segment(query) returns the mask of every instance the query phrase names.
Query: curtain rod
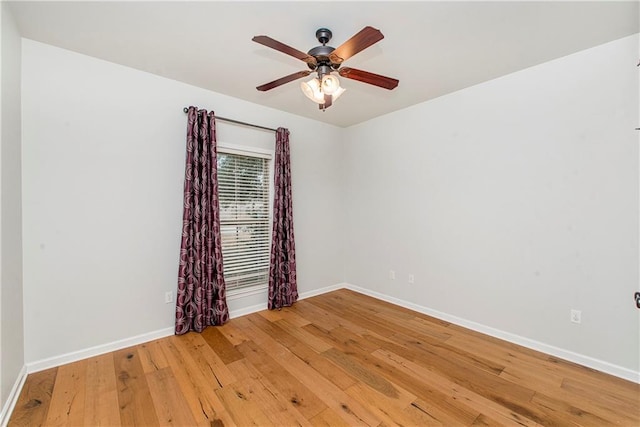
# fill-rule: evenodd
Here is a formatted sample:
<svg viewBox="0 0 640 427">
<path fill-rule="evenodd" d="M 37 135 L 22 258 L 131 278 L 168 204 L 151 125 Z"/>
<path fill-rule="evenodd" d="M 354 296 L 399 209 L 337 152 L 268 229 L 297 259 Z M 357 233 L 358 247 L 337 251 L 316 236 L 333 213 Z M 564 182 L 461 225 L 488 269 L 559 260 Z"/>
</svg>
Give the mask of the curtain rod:
<svg viewBox="0 0 640 427">
<path fill-rule="evenodd" d="M 223 117 L 219 116 L 215 116 L 215 119 L 227 122 L 256 128 L 269 131 L 277 132 L 277 130 L 272 128 L 262 126 L 249 123 L 236 120 Z M 188 107 L 184 107 L 183 110 L 184 114 L 188 112 Z"/>
</svg>

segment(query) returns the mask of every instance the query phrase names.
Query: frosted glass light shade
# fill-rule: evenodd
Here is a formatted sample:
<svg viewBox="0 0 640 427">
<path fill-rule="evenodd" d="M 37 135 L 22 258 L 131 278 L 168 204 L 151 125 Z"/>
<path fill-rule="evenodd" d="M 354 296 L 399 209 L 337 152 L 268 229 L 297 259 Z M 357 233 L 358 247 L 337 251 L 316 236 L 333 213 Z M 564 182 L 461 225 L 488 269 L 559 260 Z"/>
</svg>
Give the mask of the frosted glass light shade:
<svg viewBox="0 0 640 427">
<path fill-rule="evenodd" d="M 338 77 L 330 74 L 329 74 L 322 77 L 322 83 L 321 85 L 323 94 L 333 95 L 340 87 L 340 83 Z"/>
<path fill-rule="evenodd" d="M 313 79 L 307 82 L 301 82 L 301 88 L 304 94 L 311 100 L 319 104 L 324 103 L 324 95 L 321 90 L 320 86 L 320 82 L 315 77 Z"/>
<path fill-rule="evenodd" d="M 332 102 L 336 101 L 346 90 L 345 88 L 339 87 L 332 95 Z"/>
</svg>

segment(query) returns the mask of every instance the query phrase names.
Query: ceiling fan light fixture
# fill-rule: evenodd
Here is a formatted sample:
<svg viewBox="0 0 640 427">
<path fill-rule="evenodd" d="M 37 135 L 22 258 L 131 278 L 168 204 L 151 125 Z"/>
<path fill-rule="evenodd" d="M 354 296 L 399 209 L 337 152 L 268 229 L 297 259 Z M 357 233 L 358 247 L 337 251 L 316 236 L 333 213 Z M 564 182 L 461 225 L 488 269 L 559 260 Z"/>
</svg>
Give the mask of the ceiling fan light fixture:
<svg viewBox="0 0 640 427">
<path fill-rule="evenodd" d="M 324 94 L 333 95 L 336 91 L 340 89 L 340 83 L 338 77 L 330 74 L 327 74 L 322 77 L 321 87 Z"/>
<path fill-rule="evenodd" d="M 317 78 L 313 78 L 307 82 L 301 82 L 301 88 L 303 93 L 311 100 L 319 104 L 324 103 L 324 95 L 321 89 L 320 82 Z"/>
</svg>

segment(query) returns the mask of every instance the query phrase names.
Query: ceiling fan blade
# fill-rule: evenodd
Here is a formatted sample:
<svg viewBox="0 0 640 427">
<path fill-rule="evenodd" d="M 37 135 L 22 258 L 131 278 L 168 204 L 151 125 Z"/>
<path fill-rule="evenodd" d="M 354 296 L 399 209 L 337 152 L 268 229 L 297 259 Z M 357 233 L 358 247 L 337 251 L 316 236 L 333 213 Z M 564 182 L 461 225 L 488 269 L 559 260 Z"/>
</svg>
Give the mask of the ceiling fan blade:
<svg viewBox="0 0 640 427">
<path fill-rule="evenodd" d="M 291 74 L 278 79 L 260 86 L 256 87 L 257 90 L 262 91 L 267 91 L 287 83 L 307 76 L 312 72 L 308 70 L 306 71 L 302 71 Z"/>
<path fill-rule="evenodd" d="M 367 26 L 333 51 L 329 56 L 332 63 L 339 64 L 358 53 L 376 43 L 384 38 L 383 34 L 379 30 L 369 26 Z"/>
<path fill-rule="evenodd" d="M 323 104 L 319 104 L 319 109 L 324 110 L 332 105 L 332 95 L 324 94 L 324 102 Z"/>
<path fill-rule="evenodd" d="M 316 59 L 308 54 L 291 47 L 280 42 L 267 36 L 263 35 L 252 37 L 252 41 L 263 45 L 279 51 L 288 55 L 306 62 L 314 66 L 316 65 Z"/>
<path fill-rule="evenodd" d="M 355 80 L 391 90 L 398 86 L 399 80 L 392 78 L 348 67 L 339 69 L 339 75 L 343 77 Z"/>
</svg>

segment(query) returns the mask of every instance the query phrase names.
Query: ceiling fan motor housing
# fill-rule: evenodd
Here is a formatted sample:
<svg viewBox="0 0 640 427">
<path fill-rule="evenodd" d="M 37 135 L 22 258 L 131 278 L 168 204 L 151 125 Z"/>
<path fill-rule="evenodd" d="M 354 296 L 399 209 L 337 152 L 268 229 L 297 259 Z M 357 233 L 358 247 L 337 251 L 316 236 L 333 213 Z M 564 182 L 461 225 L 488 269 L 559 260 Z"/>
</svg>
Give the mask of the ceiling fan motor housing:
<svg viewBox="0 0 640 427">
<path fill-rule="evenodd" d="M 308 51 L 308 55 L 312 56 L 316 59 L 317 65 L 310 64 L 308 63 L 309 68 L 313 70 L 318 69 L 323 75 L 327 74 L 331 71 L 328 67 L 324 72 L 321 66 L 326 66 L 336 70 L 339 68 L 340 64 L 333 64 L 328 56 L 336 49 L 333 47 L 326 45 L 332 37 L 332 34 L 330 30 L 325 28 L 321 28 L 316 31 L 316 37 L 321 44 L 321 46 L 317 46 Z"/>
<path fill-rule="evenodd" d="M 330 62 L 329 55 L 336 49 L 330 46 L 323 45 L 315 47 L 308 51 L 308 55 L 315 57 L 318 65 L 325 63 L 330 66 Z"/>
</svg>

